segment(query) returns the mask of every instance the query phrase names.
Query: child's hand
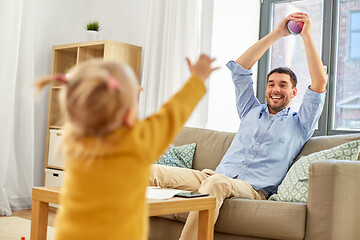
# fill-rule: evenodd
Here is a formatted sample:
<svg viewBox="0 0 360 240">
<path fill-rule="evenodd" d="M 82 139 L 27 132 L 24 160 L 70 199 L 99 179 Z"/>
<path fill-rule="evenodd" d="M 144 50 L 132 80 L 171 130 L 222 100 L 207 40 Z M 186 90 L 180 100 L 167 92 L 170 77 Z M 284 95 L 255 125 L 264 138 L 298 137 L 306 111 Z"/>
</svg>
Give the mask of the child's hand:
<svg viewBox="0 0 360 240">
<path fill-rule="evenodd" d="M 191 63 L 189 59 L 190 58 L 186 58 L 187 61 L 189 66 L 189 69 L 192 75 L 196 75 L 200 77 L 204 80 L 214 71 L 218 69 L 219 69 L 219 67 L 213 68 L 211 68 L 211 63 L 216 59 L 211 59 L 211 58 L 204 54 L 202 54 L 199 58 L 197 62 L 193 65 Z"/>
</svg>

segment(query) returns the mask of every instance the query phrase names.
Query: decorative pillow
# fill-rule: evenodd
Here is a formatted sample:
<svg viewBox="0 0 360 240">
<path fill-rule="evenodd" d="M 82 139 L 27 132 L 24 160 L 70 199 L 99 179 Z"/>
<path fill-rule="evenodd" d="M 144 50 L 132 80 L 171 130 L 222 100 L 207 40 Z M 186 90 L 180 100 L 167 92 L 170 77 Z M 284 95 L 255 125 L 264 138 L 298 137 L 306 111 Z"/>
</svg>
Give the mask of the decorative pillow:
<svg viewBox="0 0 360 240">
<path fill-rule="evenodd" d="M 360 148 L 360 139 L 355 141 L 350 142 L 334 147 L 334 148 L 313 153 L 307 156 L 302 157 L 296 162 L 291 167 L 287 173 L 281 184 L 279 185 L 277 194 L 272 195 L 269 200 L 279 201 L 294 202 L 307 202 L 308 194 L 308 185 L 309 167 L 312 162 L 320 160 L 357 160 L 359 154 Z"/>
<path fill-rule="evenodd" d="M 197 143 L 191 143 L 191 144 L 179 146 L 170 145 L 169 149 L 157 160 L 156 164 L 160 164 L 170 166 L 188 168 L 192 168 L 193 158 L 195 152 L 196 144 Z"/>
</svg>

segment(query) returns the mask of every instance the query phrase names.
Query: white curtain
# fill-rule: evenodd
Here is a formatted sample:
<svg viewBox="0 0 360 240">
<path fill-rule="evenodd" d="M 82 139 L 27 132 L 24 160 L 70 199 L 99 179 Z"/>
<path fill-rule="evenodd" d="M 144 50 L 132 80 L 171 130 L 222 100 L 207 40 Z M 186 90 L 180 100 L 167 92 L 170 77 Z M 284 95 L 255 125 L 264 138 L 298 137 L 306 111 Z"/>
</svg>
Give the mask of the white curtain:
<svg viewBox="0 0 360 240">
<path fill-rule="evenodd" d="M 206 0 L 150 0 L 149 19 L 146 42 L 143 65 L 143 72 L 141 84 L 144 89 L 140 97 L 140 118 L 143 118 L 157 111 L 163 103 L 167 100 L 183 85 L 190 75 L 185 58 L 189 57 L 192 62 L 195 62 L 201 52 L 210 54 L 209 50 L 211 43 L 211 26 L 212 22 L 211 5 L 212 1 Z M 207 102 L 206 97 L 195 111 L 187 125 L 200 127 L 204 127 L 206 123 L 206 118 L 201 117 L 207 115 Z"/>
<path fill-rule="evenodd" d="M 22 209 L 31 207 L 31 192 L 33 184 L 34 140 L 34 90 L 32 86 L 34 79 L 34 17 L 31 5 L 31 1 L 23 0 L 0 0 L 0 21 L 2 25 L 0 40 L 0 107 L 1 111 L 0 128 L 0 215 L 11 215 L 11 209 Z"/>
</svg>

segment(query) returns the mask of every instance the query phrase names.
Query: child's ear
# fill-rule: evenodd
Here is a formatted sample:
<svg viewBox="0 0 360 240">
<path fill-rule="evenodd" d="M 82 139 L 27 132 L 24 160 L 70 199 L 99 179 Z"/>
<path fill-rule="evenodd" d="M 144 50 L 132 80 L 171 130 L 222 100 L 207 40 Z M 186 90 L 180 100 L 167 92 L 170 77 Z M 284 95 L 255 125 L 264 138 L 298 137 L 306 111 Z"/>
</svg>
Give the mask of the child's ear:
<svg viewBox="0 0 360 240">
<path fill-rule="evenodd" d="M 130 108 L 125 112 L 123 120 L 123 125 L 129 127 L 131 127 L 135 125 L 136 119 L 135 117 L 134 119 L 134 113 L 135 109 L 134 108 Z"/>
</svg>

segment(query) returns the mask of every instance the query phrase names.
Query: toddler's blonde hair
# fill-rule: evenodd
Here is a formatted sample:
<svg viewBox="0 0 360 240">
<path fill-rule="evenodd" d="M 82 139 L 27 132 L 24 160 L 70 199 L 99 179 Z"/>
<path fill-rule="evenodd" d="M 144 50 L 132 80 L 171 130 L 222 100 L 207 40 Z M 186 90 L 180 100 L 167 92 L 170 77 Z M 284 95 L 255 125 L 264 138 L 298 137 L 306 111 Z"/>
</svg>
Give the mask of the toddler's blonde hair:
<svg viewBox="0 0 360 240">
<path fill-rule="evenodd" d="M 110 128 L 115 124 L 121 128 L 122 122 L 127 112 L 136 103 L 138 96 L 137 92 L 138 84 L 134 72 L 128 65 L 113 61 L 106 61 L 99 59 L 95 59 L 80 64 L 69 73 L 65 79 L 57 76 L 47 77 L 38 80 L 35 84 L 40 91 L 46 85 L 52 82 L 60 82 L 64 87 L 60 95 L 60 105 L 66 117 L 66 124 L 71 128 L 71 133 L 78 137 L 85 136 L 99 136 L 107 134 L 115 129 Z"/>
</svg>

